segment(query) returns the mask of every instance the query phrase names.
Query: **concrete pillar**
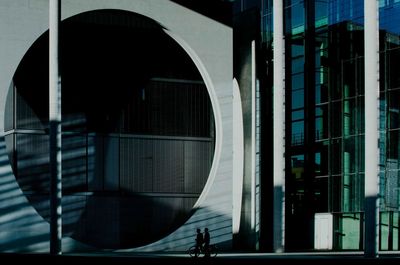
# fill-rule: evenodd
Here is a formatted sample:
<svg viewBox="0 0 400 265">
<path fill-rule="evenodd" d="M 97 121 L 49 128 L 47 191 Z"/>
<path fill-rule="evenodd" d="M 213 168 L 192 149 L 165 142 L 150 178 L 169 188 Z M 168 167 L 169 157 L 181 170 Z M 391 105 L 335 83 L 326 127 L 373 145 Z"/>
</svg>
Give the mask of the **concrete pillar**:
<svg viewBox="0 0 400 265">
<path fill-rule="evenodd" d="M 62 210 L 61 203 L 62 193 L 61 186 L 62 182 L 61 175 L 62 174 L 61 169 L 61 81 L 59 73 L 59 29 L 61 16 L 61 5 L 60 0 L 49 0 L 49 112 L 50 146 L 50 232 L 50 253 L 54 255 L 61 254 L 62 250 L 61 242 L 62 238 Z"/>
<path fill-rule="evenodd" d="M 378 16 L 379 12 L 377 0 L 364 0 L 364 16 L 365 22 L 364 39 L 365 59 L 365 221 L 364 254 L 367 257 L 378 257 L 379 229 L 379 202 L 378 198 L 379 188 L 379 149 L 378 145 L 379 135 L 379 47 L 379 37 Z"/>
<path fill-rule="evenodd" d="M 274 185 L 273 208 L 273 246 L 274 252 L 280 252 L 284 251 L 284 239 L 285 213 L 284 208 L 285 186 L 285 159 L 284 155 L 285 151 L 285 143 L 284 139 L 285 135 L 285 107 L 284 103 L 285 95 L 285 86 L 284 82 L 285 74 L 285 47 L 283 27 L 283 19 L 284 15 L 283 10 L 283 0 L 273 0 L 273 7 L 273 76 L 273 137 L 274 141 L 273 150 L 273 181 Z"/>
</svg>

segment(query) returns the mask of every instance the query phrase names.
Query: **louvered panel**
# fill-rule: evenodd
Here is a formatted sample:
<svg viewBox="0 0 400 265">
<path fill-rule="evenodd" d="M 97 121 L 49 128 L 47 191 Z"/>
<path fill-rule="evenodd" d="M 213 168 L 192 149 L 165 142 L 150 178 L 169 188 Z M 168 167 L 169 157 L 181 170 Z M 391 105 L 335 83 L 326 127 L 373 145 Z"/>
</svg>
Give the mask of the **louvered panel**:
<svg viewBox="0 0 400 265">
<path fill-rule="evenodd" d="M 24 134 L 17 134 L 16 137 L 17 145 L 16 143 L 17 155 L 17 163 L 18 181 L 23 190 L 27 191 L 48 192 L 50 187 L 49 178 L 49 139 L 48 135 Z"/>
<path fill-rule="evenodd" d="M 179 140 L 166 140 L 154 140 L 154 181 L 153 192 L 175 192 L 179 193 L 184 191 L 184 176 L 183 151 L 183 141 Z"/>
<path fill-rule="evenodd" d="M 64 134 L 62 137 L 62 185 L 64 190 L 79 191 L 86 191 L 87 175 L 86 168 L 87 164 L 86 145 L 86 136 L 77 134 Z"/>
<path fill-rule="evenodd" d="M 211 156 L 212 152 L 210 152 L 211 146 L 211 142 L 207 141 L 185 141 L 184 164 L 185 162 L 185 192 L 190 193 L 201 193 L 202 190 L 207 180 L 210 170 L 211 163 L 210 162 L 212 158 Z"/>
<path fill-rule="evenodd" d="M 99 136 L 87 136 L 87 164 L 88 186 L 88 191 L 99 191 L 103 190 L 104 169 L 103 158 L 103 137 Z"/>
</svg>

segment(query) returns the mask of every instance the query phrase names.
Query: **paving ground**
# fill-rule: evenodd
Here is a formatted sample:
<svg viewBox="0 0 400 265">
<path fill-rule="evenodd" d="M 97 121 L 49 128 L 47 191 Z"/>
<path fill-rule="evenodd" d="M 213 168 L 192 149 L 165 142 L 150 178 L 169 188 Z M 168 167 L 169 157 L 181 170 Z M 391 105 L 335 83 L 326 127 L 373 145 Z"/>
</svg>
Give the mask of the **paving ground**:
<svg viewBox="0 0 400 265">
<path fill-rule="evenodd" d="M 188 264 L 225 264 L 234 265 L 239 264 L 250 265 L 254 264 L 277 265 L 303 264 L 310 265 L 331 265 L 335 264 L 342 265 L 380 264 L 385 265 L 400 265 L 400 252 L 387 254 L 382 254 L 377 258 L 366 258 L 360 253 L 321 253 L 319 254 L 311 253 L 267 254 L 253 253 L 219 253 L 217 257 L 213 258 L 192 258 L 185 253 L 125 253 L 109 254 L 105 255 L 100 253 L 96 254 L 63 254 L 58 256 L 54 256 L 46 254 L 14 254 L 4 253 L 0 254 L 0 265 L 10 264 L 14 265 L 19 264 L 35 264 L 39 265 L 46 264 L 50 264 L 54 265 L 63 264 L 75 265 L 82 264 L 109 264 L 113 265 L 124 264 L 131 264 L 135 265 L 148 264 L 171 264 L 175 265 Z"/>
</svg>

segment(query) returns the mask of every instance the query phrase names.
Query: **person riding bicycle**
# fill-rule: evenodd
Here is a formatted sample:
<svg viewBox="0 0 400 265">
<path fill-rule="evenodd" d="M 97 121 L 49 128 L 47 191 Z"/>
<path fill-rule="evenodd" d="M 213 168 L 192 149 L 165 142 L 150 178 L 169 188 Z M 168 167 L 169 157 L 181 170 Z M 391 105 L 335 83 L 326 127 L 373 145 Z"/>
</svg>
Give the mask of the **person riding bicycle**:
<svg viewBox="0 0 400 265">
<path fill-rule="evenodd" d="M 210 235 L 208 231 L 208 228 L 205 228 L 204 231 L 204 240 L 203 238 L 204 242 L 203 248 L 205 255 L 205 257 L 209 257 L 210 255 Z"/>
<path fill-rule="evenodd" d="M 218 249 L 216 245 L 212 244 L 210 244 L 210 236 L 208 228 L 204 228 L 204 235 L 203 232 L 202 234 L 200 229 L 197 229 L 196 240 L 195 238 L 196 244 L 194 245 L 189 247 L 188 252 L 189 256 L 195 258 L 196 258 L 202 255 L 206 258 L 211 257 L 216 257 L 218 253 Z"/>
<path fill-rule="evenodd" d="M 202 251 L 202 246 L 204 241 L 203 234 L 202 234 L 200 229 L 197 229 L 196 242 L 196 253 L 200 253 L 201 249 Z"/>
</svg>

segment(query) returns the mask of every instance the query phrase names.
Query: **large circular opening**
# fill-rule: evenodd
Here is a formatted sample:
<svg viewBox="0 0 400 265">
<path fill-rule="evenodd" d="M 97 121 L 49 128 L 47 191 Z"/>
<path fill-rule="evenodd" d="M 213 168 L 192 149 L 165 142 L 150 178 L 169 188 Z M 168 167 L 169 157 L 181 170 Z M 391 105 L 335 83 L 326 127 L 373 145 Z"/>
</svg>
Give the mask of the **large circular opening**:
<svg viewBox="0 0 400 265">
<path fill-rule="evenodd" d="M 193 207 L 203 189 L 209 175 L 214 154 L 215 130 L 212 107 L 207 90 L 199 72 L 185 51 L 165 33 L 160 25 L 148 18 L 134 13 L 116 10 L 98 10 L 80 14 L 63 21 L 61 25 L 61 51 L 60 58 L 62 89 L 62 141 L 63 233 L 83 243 L 98 248 L 128 248 L 140 246 L 156 241 L 177 229 L 191 216 Z M 5 126 L 6 142 L 14 174 L 22 190 L 30 202 L 44 219 L 49 220 L 49 200 L 48 69 L 48 32 L 45 32 L 30 48 L 20 63 L 15 74 L 7 97 Z"/>
</svg>

